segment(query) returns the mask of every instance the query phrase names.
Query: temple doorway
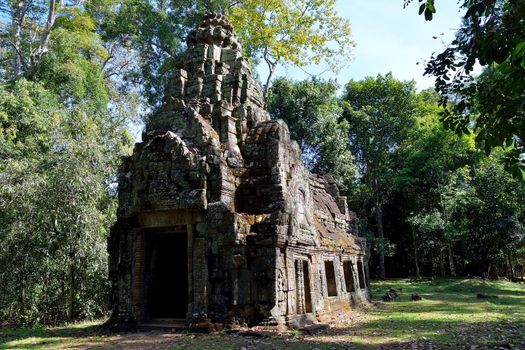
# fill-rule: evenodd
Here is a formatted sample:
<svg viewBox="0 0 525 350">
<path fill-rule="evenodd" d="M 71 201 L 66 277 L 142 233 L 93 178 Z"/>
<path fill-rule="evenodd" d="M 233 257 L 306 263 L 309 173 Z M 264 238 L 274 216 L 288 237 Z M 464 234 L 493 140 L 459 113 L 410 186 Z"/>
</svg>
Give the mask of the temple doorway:
<svg viewBox="0 0 525 350">
<path fill-rule="evenodd" d="M 177 232 L 150 233 L 147 236 L 146 266 L 147 310 L 148 319 L 184 319 L 188 310 L 188 237 L 187 230 L 181 230 Z"/>
</svg>

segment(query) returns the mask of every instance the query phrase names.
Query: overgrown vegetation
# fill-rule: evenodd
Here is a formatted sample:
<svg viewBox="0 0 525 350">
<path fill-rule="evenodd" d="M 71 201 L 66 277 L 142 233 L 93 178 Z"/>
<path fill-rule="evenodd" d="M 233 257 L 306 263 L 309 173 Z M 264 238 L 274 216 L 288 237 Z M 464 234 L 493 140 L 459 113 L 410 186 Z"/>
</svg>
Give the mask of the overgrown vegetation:
<svg viewBox="0 0 525 350">
<path fill-rule="evenodd" d="M 505 155 L 503 162 L 506 169 L 518 178 L 523 179 L 525 172 L 525 161 L 523 157 L 525 140 L 524 107 L 525 75 L 525 3 L 521 0 L 507 0 L 487 1 L 466 0 L 458 2 L 464 13 L 462 25 L 456 34 L 456 38 L 443 51 L 432 55 L 424 73 L 436 77 L 436 89 L 441 95 L 440 104 L 445 107 L 441 117 L 444 125 L 460 134 L 468 134 L 474 129 L 478 147 L 488 154 L 495 148 L 505 147 Z M 420 0 L 420 14 L 424 13 L 426 20 L 432 20 L 434 14 L 439 15 L 440 0 L 435 5 L 435 0 Z M 483 73 L 477 78 L 473 74 L 476 63 L 483 67 Z M 404 0 L 406 5 L 413 0 Z"/>
</svg>

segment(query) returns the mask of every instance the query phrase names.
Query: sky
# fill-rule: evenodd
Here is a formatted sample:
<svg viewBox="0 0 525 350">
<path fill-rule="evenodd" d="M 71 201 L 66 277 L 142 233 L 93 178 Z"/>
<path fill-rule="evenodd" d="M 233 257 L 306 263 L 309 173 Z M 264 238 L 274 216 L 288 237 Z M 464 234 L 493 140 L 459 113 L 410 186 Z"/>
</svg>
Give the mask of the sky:
<svg viewBox="0 0 525 350">
<path fill-rule="evenodd" d="M 326 72 L 320 76 L 324 79 L 336 79 L 339 84 L 343 85 L 351 79 L 359 80 L 367 76 L 375 76 L 379 73 L 384 74 L 391 72 L 396 79 L 405 80 L 415 80 L 419 90 L 434 86 L 432 77 L 423 77 L 424 63 L 430 57 L 433 52 L 439 52 L 454 38 L 454 34 L 459 27 L 461 15 L 457 0 L 436 0 L 436 13 L 432 21 L 425 21 L 424 16 L 418 16 L 418 1 L 414 0 L 411 5 L 403 10 L 403 0 L 338 0 L 336 5 L 339 15 L 350 20 L 352 27 L 353 39 L 356 43 L 351 61 L 337 74 Z M 276 76 L 284 76 L 296 80 L 306 79 L 310 76 L 297 68 L 279 66 L 276 72 Z M 324 71 L 324 67 L 309 66 L 305 70 L 314 75 Z M 264 64 L 260 64 L 257 68 L 263 81 L 268 71 Z M 433 39 L 434 35 L 439 39 Z"/>
</svg>

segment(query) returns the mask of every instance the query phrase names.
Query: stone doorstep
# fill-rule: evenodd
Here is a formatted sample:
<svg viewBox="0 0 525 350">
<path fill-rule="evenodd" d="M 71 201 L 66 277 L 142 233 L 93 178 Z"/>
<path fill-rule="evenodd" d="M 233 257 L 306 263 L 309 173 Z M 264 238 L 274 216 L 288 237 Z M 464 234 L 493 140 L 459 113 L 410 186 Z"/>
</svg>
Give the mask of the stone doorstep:
<svg viewBox="0 0 525 350">
<path fill-rule="evenodd" d="M 146 323 L 141 323 L 137 324 L 137 330 L 141 331 L 158 330 L 162 330 L 166 331 L 173 330 L 187 330 L 187 325 L 185 319 L 166 318 L 158 318 L 152 319 Z"/>
<path fill-rule="evenodd" d="M 136 331 L 143 332 L 157 331 L 162 332 L 185 332 L 194 333 L 211 333 L 223 330 L 227 334 L 233 334 L 245 337 L 264 338 L 279 334 L 286 332 L 296 327 L 280 325 L 265 326 L 261 325 L 250 327 L 236 327 L 232 328 L 222 325 L 218 328 L 219 324 L 215 324 L 205 321 L 189 326 L 184 319 L 159 319 L 151 319 L 148 323 L 139 323 L 136 327 Z M 313 325 L 303 326 L 297 329 L 304 334 L 314 334 L 329 328 L 328 324 L 311 324 Z"/>
</svg>

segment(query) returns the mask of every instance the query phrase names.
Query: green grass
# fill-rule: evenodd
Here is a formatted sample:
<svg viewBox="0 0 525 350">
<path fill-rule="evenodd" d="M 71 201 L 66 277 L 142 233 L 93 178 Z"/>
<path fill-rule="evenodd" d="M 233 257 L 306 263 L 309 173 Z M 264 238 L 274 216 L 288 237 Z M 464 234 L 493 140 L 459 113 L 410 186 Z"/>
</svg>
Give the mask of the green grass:
<svg viewBox="0 0 525 350">
<path fill-rule="evenodd" d="M 344 314 L 336 315 L 330 329 L 320 334 L 305 337 L 296 331 L 264 338 L 252 338 L 222 333 L 208 335 L 180 333 L 105 334 L 98 326 L 103 322 L 88 322 L 59 328 L 9 329 L 0 329 L 0 349 L 51 349 L 120 348 L 147 349 L 152 348 L 178 350 L 186 349 L 221 350 L 239 349 L 243 347 L 250 349 L 285 349 L 289 350 L 310 349 L 369 349 L 382 348 L 411 349 L 415 346 L 453 349 L 465 346 L 469 350 L 473 345 L 482 348 L 525 349 L 525 285 L 499 281 L 485 281 L 474 279 L 438 279 L 413 282 L 402 280 L 373 281 L 372 293 L 377 301 L 390 288 L 395 288 L 400 295 L 400 300 L 388 303 L 376 302 L 369 306 Z M 476 293 L 495 295 L 494 299 L 476 299 Z M 409 300 L 412 293 L 418 293 L 424 300 L 415 302 Z"/>
<path fill-rule="evenodd" d="M 93 346 L 99 344 L 103 345 L 104 337 L 101 326 L 106 320 L 96 320 L 77 323 L 62 327 L 12 328 L 0 329 L 0 349 L 22 349 L 26 350 L 39 349 L 49 349 L 72 348 L 76 347 L 81 348 L 88 345 Z"/>
<path fill-rule="evenodd" d="M 438 279 L 414 282 L 400 281 L 402 280 L 374 282 L 372 292 L 374 296 L 381 297 L 390 288 L 396 289 L 400 295 L 400 300 L 368 309 L 369 318 L 361 326 L 363 334 L 361 341 L 365 344 L 371 341 L 379 343 L 421 341 L 434 341 L 438 343 L 477 344 L 484 346 L 513 344 L 522 345 L 525 317 L 525 286 L 502 281 L 485 281 L 477 279 L 455 279 L 449 280 Z M 476 299 L 477 293 L 490 294 L 498 297 L 489 299 Z M 410 301 L 411 293 L 416 293 L 423 297 L 423 301 Z"/>
</svg>

